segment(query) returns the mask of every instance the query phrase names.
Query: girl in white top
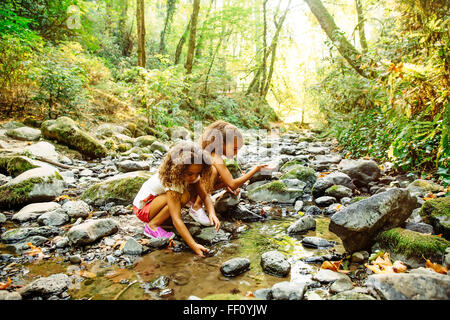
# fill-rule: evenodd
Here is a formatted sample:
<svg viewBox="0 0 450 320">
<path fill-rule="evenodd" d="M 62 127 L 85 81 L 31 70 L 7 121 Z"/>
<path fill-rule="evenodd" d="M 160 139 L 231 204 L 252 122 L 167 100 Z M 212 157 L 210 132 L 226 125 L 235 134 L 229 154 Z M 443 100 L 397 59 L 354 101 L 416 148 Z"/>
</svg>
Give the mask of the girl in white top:
<svg viewBox="0 0 450 320">
<path fill-rule="evenodd" d="M 157 173 L 144 183 L 133 201 L 133 209 L 138 218 L 146 223 L 144 233 L 149 236 L 157 238 L 162 237 L 173 238 L 174 234 L 166 231 L 159 226 L 170 217 L 174 226 L 182 237 L 193 251 L 200 256 L 204 257 L 203 252 L 207 252 L 210 250 L 195 242 L 181 218 L 181 207 L 185 205 L 189 200 L 194 201 L 198 195 L 205 204 L 208 215 L 210 225 L 214 225 L 217 232 L 220 227 L 220 222 L 217 218 L 211 198 L 206 192 L 201 177 L 208 177 L 211 173 L 211 160 L 209 155 L 193 142 L 186 141 L 182 141 L 172 148 L 165 157 Z"/>
</svg>

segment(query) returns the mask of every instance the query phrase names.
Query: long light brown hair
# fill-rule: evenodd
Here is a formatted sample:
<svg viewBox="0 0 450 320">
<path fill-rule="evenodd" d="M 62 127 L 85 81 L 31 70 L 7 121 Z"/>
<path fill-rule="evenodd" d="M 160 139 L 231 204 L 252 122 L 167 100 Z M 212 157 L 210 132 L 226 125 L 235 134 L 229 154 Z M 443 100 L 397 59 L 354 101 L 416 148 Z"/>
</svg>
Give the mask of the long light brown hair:
<svg viewBox="0 0 450 320">
<path fill-rule="evenodd" d="M 222 154 L 226 151 L 223 150 L 223 146 L 226 142 L 237 140 L 239 145 L 243 146 L 243 138 L 242 134 L 238 128 L 230 123 L 222 120 L 218 120 L 209 125 L 205 130 L 200 139 L 199 143 L 202 147 L 202 148 L 210 153 L 213 151 L 216 152 L 220 150 Z"/>
<path fill-rule="evenodd" d="M 200 183 L 206 179 L 202 179 L 211 176 L 212 172 L 212 164 L 210 155 L 206 152 L 198 145 L 190 141 L 181 141 L 171 148 L 163 160 L 158 171 L 159 177 L 163 186 L 167 188 L 174 187 L 178 189 L 184 190 L 189 187 L 184 181 L 184 173 L 191 164 L 201 164 L 202 167 Z M 190 193 L 193 188 L 189 188 Z"/>
</svg>

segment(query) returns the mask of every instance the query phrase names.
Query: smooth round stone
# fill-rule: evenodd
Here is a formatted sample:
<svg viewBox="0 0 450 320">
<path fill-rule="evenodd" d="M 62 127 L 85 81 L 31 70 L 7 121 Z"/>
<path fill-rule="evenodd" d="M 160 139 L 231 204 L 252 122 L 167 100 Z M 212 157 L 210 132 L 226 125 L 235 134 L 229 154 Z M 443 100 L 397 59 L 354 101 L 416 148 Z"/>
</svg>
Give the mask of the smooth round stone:
<svg viewBox="0 0 450 320">
<path fill-rule="evenodd" d="M 245 258 L 234 258 L 232 259 L 227 261 L 223 263 L 220 269 L 223 275 L 224 275 L 228 277 L 233 277 L 243 273 L 248 270 L 249 270 L 250 264 L 250 260 Z"/>
<path fill-rule="evenodd" d="M 263 271 L 269 274 L 281 277 L 285 277 L 289 274 L 291 266 L 284 255 L 281 252 L 273 250 L 274 251 L 269 251 L 262 254 L 260 263 L 262 267 Z"/>
<path fill-rule="evenodd" d="M 330 291 L 334 293 L 338 293 L 349 290 L 353 289 L 353 285 L 350 279 L 348 278 L 340 278 L 333 283 L 330 288 Z"/>
</svg>

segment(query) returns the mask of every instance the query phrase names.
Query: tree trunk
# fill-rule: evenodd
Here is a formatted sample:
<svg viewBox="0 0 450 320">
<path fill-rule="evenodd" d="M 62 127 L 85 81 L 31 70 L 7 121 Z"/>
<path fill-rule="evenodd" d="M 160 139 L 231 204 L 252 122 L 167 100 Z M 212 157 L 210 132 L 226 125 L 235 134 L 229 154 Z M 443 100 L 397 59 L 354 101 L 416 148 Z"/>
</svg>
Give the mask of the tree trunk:
<svg viewBox="0 0 450 320">
<path fill-rule="evenodd" d="M 201 55 L 203 47 L 203 43 L 204 35 L 206 27 L 206 24 L 210 15 L 211 10 L 215 0 L 211 0 L 210 3 L 205 19 L 202 25 L 201 32 L 197 46 L 195 52 L 195 58 L 197 58 L 197 59 L 201 57 Z"/>
<path fill-rule="evenodd" d="M 277 22 L 275 16 L 274 19 L 274 23 L 276 28 L 276 32 L 273 40 L 271 46 L 271 62 L 269 72 L 266 83 L 263 83 L 264 86 L 262 92 L 261 96 L 265 98 L 269 89 L 270 83 L 272 78 L 276 56 L 276 50 L 280 33 L 290 7 L 291 1 L 292 0 L 289 0 L 287 7 L 279 21 Z"/>
<path fill-rule="evenodd" d="M 138 57 L 138 66 L 143 67 L 147 66 L 146 65 L 145 44 L 145 15 L 144 0 L 136 0 L 137 9 L 136 12 L 137 27 L 138 37 L 138 47 L 137 51 Z"/>
<path fill-rule="evenodd" d="M 183 47 L 188 35 L 191 23 L 191 20 L 189 20 L 185 30 L 178 43 L 177 46 L 175 54 L 174 63 L 175 65 L 179 63 L 179 62 Z"/>
<path fill-rule="evenodd" d="M 334 20 L 322 3 L 321 0 L 304 0 L 308 5 L 321 26 L 334 45 L 335 45 L 339 52 L 355 71 L 362 76 L 368 78 L 368 76 L 361 67 L 362 62 L 361 55 L 351 44 L 346 38 L 343 32 L 336 25 Z"/>
<path fill-rule="evenodd" d="M 360 42 L 363 54 L 364 53 L 366 53 L 368 49 L 368 47 L 365 34 L 364 20 L 364 16 L 362 8 L 361 0 L 355 0 L 356 10 L 357 10 L 358 26 L 358 30 Z"/>
<path fill-rule="evenodd" d="M 263 95 L 264 87 L 266 80 L 267 56 L 268 58 L 267 51 L 267 12 L 266 7 L 268 0 L 264 0 L 263 5 L 263 51 L 262 72 L 262 79 L 259 91 L 261 97 Z"/>
<path fill-rule="evenodd" d="M 193 9 L 191 17 L 191 23 L 190 30 L 189 43 L 186 63 L 185 66 L 186 70 L 186 74 L 190 74 L 192 72 L 193 62 L 195 47 L 196 36 L 197 26 L 198 16 L 200 5 L 200 0 L 194 0 Z"/>
<path fill-rule="evenodd" d="M 166 16 L 163 30 L 161 32 L 160 36 L 159 53 L 161 54 L 165 54 L 166 52 L 166 41 L 165 39 L 166 35 L 170 33 L 170 30 L 173 19 L 173 16 L 175 12 L 176 8 L 176 4 L 177 0 L 167 0 L 166 7 Z"/>
</svg>

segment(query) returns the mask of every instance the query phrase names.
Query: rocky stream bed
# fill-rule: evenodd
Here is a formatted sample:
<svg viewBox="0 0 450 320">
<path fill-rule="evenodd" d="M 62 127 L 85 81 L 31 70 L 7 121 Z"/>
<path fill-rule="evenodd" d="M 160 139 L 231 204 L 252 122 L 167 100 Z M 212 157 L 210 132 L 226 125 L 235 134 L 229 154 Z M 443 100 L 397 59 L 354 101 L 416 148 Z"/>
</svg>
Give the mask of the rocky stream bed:
<svg viewBox="0 0 450 320">
<path fill-rule="evenodd" d="M 369 159 L 347 159 L 335 140 L 318 138 L 314 132 L 289 133 L 260 140 L 254 132 L 245 134 L 246 141 L 237 158 L 226 163 L 234 177 L 258 164 L 270 162 L 277 170 L 257 174 L 244 186 L 238 197 L 225 193 L 216 194 L 215 208 L 223 225 L 219 231 L 195 223 L 183 208 L 183 219 L 195 239 L 212 250 L 207 259 L 196 256 L 177 234 L 173 242 L 150 239 L 143 234 L 144 225 L 132 212 L 131 203 L 143 182 L 154 174 L 171 144 L 149 135 L 134 136 L 124 127 L 107 123 L 88 133 L 69 118 L 46 121 L 37 129 L 15 122 L 4 123 L 0 130 L 0 260 L 0 299 L 120 299 L 177 299 L 364 300 L 431 299 L 448 300 L 450 296 L 450 275 L 426 267 L 426 259 L 447 268 L 450 263 L 450 197 L 443 186 L 412 173 L 395 175 L 391 163 L 378 163 Z M 399 260 L 407 266 L 406 272 L 375 274 L 365 266 L 376 252 L 389 252 L 392 261 Z M 321 268 L 323 261 L 341 261 L 341 272 Z M 177 128 L 178 139 L 189 139 L 193 134 L 184 128 Z M 177 232 L 169 223 L 165 229 Z"/>
</svg>

